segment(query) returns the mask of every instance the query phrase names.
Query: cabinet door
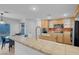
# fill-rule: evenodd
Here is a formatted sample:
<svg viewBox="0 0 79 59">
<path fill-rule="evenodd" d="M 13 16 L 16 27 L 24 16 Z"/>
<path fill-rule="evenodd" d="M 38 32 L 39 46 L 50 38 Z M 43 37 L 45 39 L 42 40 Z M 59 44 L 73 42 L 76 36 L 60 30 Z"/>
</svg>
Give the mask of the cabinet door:
<svg viewBox="0 0 79 59">
<path fill-rule="evenodd" d="M 62 33 L 58 33 L 57 36 L 57 40 L 56 38 L 57 42 L 63 43 L 63 34 Z"/>
<path fill-rule="evenodd" d="M 42 28 L 48 28 L 48 20 L 42 20 L 41 22 Z"/>
<path fill-rule="evenodd" d="M 51 41 L 55 41 L 56 43 L 56 33 L 52 33 L 54 34 L 50 34 L 50 37 Z"/>
<path fill-rule="evenodd" d="M 71 44 L 71 41 L 70 32 L 64 32 L 64 43 L 67 44 Z"/>
</svg>

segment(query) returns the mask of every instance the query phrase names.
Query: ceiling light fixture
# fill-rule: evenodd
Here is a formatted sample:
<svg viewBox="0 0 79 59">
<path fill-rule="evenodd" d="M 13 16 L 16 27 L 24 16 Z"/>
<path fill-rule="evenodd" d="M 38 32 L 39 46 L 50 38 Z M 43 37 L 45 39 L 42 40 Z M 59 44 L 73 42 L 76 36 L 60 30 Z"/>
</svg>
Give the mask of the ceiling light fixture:
<svg viewBox="0 0 79 59">
<path fill-rule="evenodd" d="M 1 13 L 1 17 L 0 24 L 5 24 L 5 22 L 3 20 L 3 13 Z"/>
</svg>

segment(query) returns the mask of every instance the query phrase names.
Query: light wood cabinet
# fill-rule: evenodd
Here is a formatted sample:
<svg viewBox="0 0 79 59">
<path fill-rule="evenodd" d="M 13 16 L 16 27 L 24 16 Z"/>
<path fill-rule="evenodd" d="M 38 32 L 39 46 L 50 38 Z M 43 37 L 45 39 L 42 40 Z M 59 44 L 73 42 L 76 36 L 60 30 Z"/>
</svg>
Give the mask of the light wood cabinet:
<svg viewBox="0 0 79 59">
<path fill-rule="evenodd" d="M 63 24 L 65 28 L 63 28 L 63 33 L 56 33 L 56 32 L 52 30 L 53 31 L 48 30 L 48 33 L 46 33 L 50 35 L 49 36 L 45 36 L 43 35 L 39 38 L 43 39 L 56 42 L 68 44 L 72 44 L 70 34 L 71 30 L 71 26 L 67 27 L 68 26 L 64 25 L 64 20 L 52 20 L 54 21 L 50 20 L 49 21 L 47 20 L 42 20 L 41 23 L 41 27 L 44 28 L 49 29 L 49 23 L 50 24 Z M 68 25 L 70 25 L 69 23 Z M 68 20 L 68 22 L 69 22 L 69 21 Z"/>
<path fill-rule="evenodd" d="M 70 34 L 70 32 L 66 32 L 64 33 L 57 33 L 59 34 L 55 33 L 49 35 L 51 36 L 43 36 L 45 35 L 40 36 L 40 39 L 49 40 L 50 41 L 62 43 L 66 44 L 70 44 L 71 45 L 72 44 Z"/>
<path fill-rule="evenodd" d="M 54 33 L 50 34 L 50 37 L 51 41 L 55 41 L 56 43 L 56 35 L 57 34 Z"/>
<path fill-rule="evenodd" d="M 58 33 L 57 40 L 57 42 L 62 43 L 63 43 L 63 39 L 64 41 L 63 37 L 63 33 Z"/>
<path fill-rule="evenodd" d="M 48 20 L 42 20 L 41 23 L 41 27 L 44 28 L 48 28 Z"/>
<path fill-rule="evenodd" d="M 67 44 L 72 44 L 71 41 L 70 32 L 64 32 L 64 43 Z"/>
</svg>

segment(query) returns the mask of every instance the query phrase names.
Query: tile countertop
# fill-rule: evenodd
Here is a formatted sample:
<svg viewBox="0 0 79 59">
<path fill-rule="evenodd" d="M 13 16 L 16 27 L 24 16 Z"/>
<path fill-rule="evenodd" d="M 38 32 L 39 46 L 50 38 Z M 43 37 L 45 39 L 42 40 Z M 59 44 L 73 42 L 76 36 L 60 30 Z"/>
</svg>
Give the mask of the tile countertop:
<svg viewBox="0 0 79 59">
<path fill-rule="evenodd" d="M 73 55 L 75 54 L 79 54 L 79 47 L 77 47 L 70 45 L 58 43 L 50 41 L 39 39 L 37 40 L 32 38 L 31 40 L 31 38 L 27 38 L 20 36 L 14 36 L 10 37 L 10 38 L 24 45 L 39 51 L 47 55 L 67 55 L 65 54 L 70 55 L 74 54 Z"/>
</svg>

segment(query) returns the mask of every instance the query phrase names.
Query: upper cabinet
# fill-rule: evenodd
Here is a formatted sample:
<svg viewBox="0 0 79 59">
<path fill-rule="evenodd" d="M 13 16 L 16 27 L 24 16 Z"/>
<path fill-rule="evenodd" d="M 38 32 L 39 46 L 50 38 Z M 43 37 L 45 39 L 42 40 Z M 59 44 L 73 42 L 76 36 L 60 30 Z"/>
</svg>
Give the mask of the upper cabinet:
<svg viewBox="0 0 79 59">
<path fill-rule="evenodd" d="M 48 20 L 42 20 L 41 23 L 41 27 L 44 28 L 48 28 Z"/>
</svg>

